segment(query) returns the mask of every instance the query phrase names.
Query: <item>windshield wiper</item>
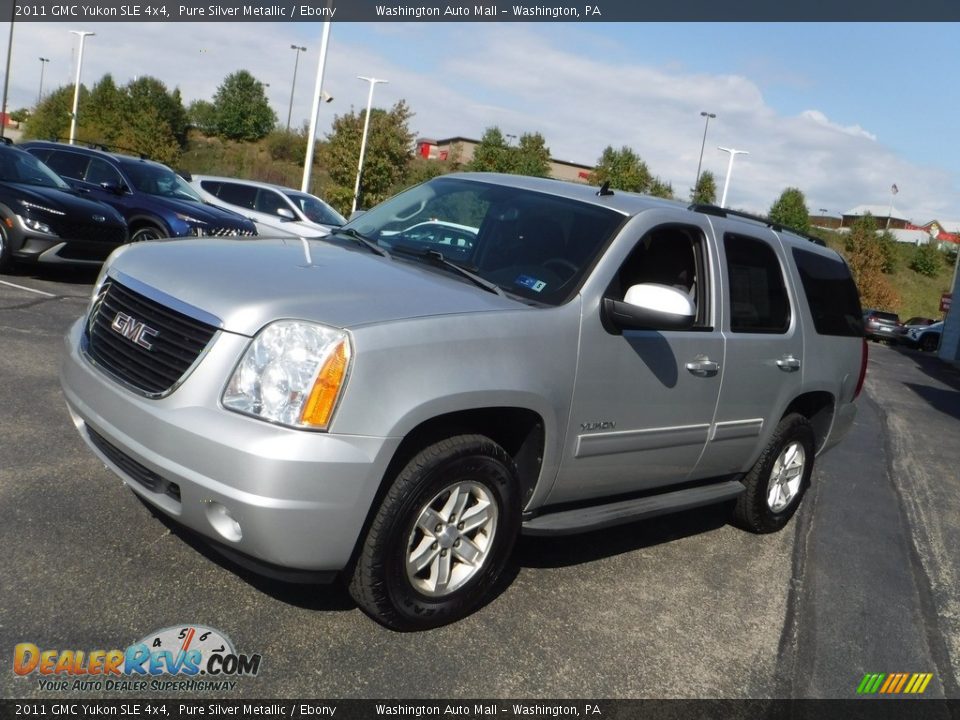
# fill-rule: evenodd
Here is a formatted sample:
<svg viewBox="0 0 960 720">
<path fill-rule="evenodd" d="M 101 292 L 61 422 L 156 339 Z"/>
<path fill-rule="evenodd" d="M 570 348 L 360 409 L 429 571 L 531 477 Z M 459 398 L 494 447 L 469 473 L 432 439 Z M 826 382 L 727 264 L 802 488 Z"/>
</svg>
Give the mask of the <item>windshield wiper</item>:
<svg viewBox="0 0 960 720">
<path fill-rule="evenodd" d="M 500 287 L 493 283 L 488 281 L 471 271 L 447 259 L 440 251 L 433 249 L 419 249 L 401 246 L 393 246 L 393 250 L 430 260 L 468 279 L 478 286 L 487 291 L 502 297 L 507 297 Z"/>
<path fill-rule="evenodd" d="M 390 258 L 389 252 L 353 228 L 346 228 L 338 227 L 332 233 L 332 235 L 341 235 L 352 239 L 357 243 L 369 249 L 380 256 Z"/>
</svg>

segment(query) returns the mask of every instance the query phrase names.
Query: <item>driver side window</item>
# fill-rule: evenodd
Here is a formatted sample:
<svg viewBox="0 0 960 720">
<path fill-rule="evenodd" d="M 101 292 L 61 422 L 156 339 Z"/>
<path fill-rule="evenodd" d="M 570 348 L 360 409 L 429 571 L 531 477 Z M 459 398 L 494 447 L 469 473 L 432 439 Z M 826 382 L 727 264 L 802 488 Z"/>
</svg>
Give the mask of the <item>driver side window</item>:
<svg viewBox="0 0 960 720">
<path fill-rule="evenodd" d="M 697 227 L 678 225 L 655 227 L 644 235 L 624 262 L 607 293 L 609 297 L 621 300 L 632 285 L 651 283 L 668 286 L 680 290 L 688 295 L 696 307 L 696 321 L 693 328 L 708 328 L 709 322 L 708 296 L 706 285 L 703 232 Z"/>
</svg>

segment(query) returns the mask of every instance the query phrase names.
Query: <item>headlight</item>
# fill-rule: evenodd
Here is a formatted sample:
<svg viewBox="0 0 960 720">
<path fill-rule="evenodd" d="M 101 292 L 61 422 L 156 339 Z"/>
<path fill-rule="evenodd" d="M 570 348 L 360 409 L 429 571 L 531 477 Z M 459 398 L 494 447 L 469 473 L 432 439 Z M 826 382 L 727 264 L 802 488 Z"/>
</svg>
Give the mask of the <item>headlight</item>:
<svg viewBox="0 0 960 720">
<path fill-rule="evenodd" d="M 349 336 L 343 331 L 311 323 L 296 321 L 278 321 L 267 326 L 255 337 L 237 366 L 223 394 L 222 404 L 229 409 L 267 420 L 298 428 L 327 429 L 347 376 L 351 359 Z"/>
<path fill-rule="evenodd" d="M 28 208 L 37 210 L 55 215 L 62 216 L 66 214 L 62 211 L 58 210 L 41 205 L 29 202 L 21 199 L 19 201 L 21 205 Z"/>
<path fill-rule="evenodd" d="M 17 217 L 21 224 L 25 229 L 50 235 L 56 236 L 56 234 L 48 224 L 33 218 L 17 215 Z"/>
</svg>

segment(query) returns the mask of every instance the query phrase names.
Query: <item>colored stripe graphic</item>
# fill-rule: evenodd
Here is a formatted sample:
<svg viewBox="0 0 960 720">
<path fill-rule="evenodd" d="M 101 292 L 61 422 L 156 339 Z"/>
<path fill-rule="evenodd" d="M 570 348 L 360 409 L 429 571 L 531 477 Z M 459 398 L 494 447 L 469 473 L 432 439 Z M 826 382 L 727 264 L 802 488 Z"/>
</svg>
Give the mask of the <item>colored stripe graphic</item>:
<svg viewBox="0 0 960 720">
<path fill-rule="evenodd" d="M 866 673 L 858 685 L 856 692 L 861 695 L 870 694 L 923 694 L 932 679 L 932 673 Z"/>
</svg>

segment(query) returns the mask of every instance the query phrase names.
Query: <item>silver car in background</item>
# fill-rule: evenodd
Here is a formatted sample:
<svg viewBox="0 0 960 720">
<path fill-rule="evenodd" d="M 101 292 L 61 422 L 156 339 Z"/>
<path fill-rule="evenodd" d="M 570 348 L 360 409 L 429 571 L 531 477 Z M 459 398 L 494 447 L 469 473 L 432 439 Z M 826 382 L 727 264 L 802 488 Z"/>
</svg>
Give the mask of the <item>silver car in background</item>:
<svg viewBox="0 0 960 720">
<path fill-rule="evenodd" d="M 319 237 L 329 234 L 331 230 L 346 224 L 346 219 L 328 204 L 316 196 L 291 188 L 251 180 L 201 175 L 193 175 L 188 178 L 189 184 L 209 203 L 243 215 L 255 223 L 259 235 L 267 237 L 295 236 L 300 237 Z"/>
</svg>

